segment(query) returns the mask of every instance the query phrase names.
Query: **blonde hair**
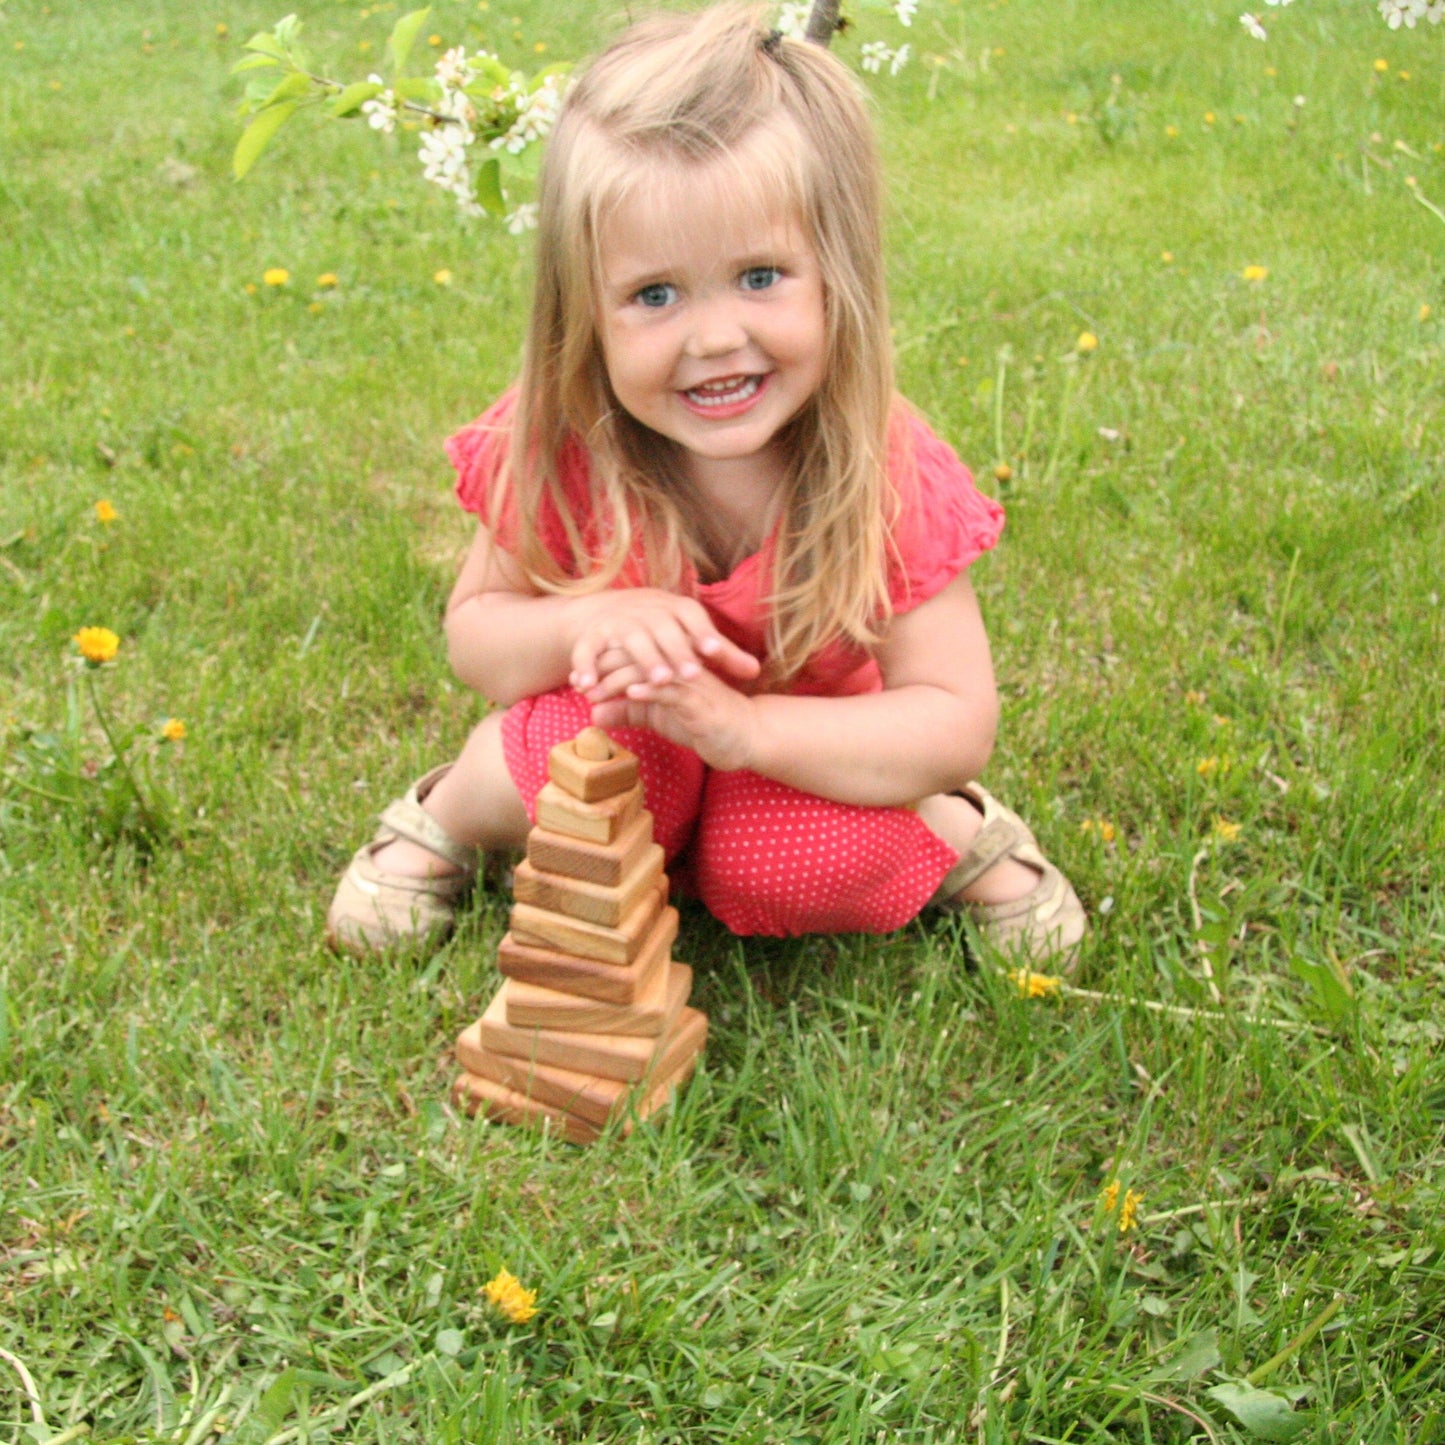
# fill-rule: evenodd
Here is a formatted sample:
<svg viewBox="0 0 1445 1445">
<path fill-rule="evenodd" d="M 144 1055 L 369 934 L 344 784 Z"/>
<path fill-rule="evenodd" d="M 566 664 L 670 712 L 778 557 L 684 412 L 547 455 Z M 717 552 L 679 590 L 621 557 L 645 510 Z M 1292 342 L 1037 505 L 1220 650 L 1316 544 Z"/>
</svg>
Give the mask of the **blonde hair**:
<svg viewBox="0 0 1445 1445">
<path fill-rule="evenodd" d="M 600 590 L 616 580 L 639 542 L 651 582 L 680 578 L 684 560 L 704 557 L 675 445 L 628 416 L 611 393 L 597 332 L 601 285 L 599 235 L 617 206 L 673 173 L 720 166 L 730 195 L 784 207 L 800 221 L 819 261 L 824 291 L 826 357 L 820 389 L 781 435 L 788 461 L 768 606 L 769 680 L 786 681 L 832 641 L 872 646 L 890 611 L 886 572 L 895 500 L 885 472 L 894 389 L 881 242 L 881 182 L 872 132 L 859 90 L 845 67 L 817 46 L 767 35 L 753 9 L 724 4 L 697 12 L 661 14 L 630 27 L 571 85 L 542 168 L 535 293 L 506 471 L 518 529 L 517 556 L 532 586 L 554 593 Z M 599 525 L 585 537 L 568 510 L 557 459 L 571 437 L 587 449 Z M 573 556 L 561 567 L 545 547 L 536 522 L 547 504 L 562 520 Z"/>
</svg>

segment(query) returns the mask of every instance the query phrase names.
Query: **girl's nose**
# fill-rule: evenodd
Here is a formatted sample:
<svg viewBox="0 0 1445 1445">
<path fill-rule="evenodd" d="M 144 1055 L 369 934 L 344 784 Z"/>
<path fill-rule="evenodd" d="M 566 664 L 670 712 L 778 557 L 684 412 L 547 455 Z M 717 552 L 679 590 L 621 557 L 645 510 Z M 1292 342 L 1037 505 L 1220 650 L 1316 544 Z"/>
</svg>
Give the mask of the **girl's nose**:
<svg viewBox="0 0 1445 1445">
<path fill-rule="evenodd" d="M 698 307 L 687 345 L 687 352 L 693 358 L 703 358 L 721 356 L 740 349 L 747 343 L 748 334 L 733 306 L 724 301 Z"/>
</svg>

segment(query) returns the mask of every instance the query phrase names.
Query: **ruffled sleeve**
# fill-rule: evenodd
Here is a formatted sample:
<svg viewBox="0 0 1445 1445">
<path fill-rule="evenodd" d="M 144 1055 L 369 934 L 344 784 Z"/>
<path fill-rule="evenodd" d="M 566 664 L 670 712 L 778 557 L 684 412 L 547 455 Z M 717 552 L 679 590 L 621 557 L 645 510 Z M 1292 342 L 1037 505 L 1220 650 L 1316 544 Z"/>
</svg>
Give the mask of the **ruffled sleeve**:
<svg viewBox="0 0 1445 1445">
<path fill-rule="evenodd" d="M 892 448 L 892 469 L 900 497 L 900 515 L 895 531 L 895 556 L 890 566 L 890 596 L 895 614 L 907 612 L 933 597 L 978 557 L 995 546 L 1005 525 L 1002 506 L 976 489 L 971 474 L 951 448 L 918 419 L 909 416 Z"/>
<path fill-rule="evenodd" d="M 456 472 L 455 494 L 464 509 L 488 523 L 497 488 L 510 448 L 512 418 L 516 402 L 515 390 L 508 390 L 478 418 L 449 437 L 445 444 L 447 454 Z M 515 542 L 515 517 L 509 506 L 504 512 L 496 539 L 499 545 L 509 549 Z"/>
</svg>

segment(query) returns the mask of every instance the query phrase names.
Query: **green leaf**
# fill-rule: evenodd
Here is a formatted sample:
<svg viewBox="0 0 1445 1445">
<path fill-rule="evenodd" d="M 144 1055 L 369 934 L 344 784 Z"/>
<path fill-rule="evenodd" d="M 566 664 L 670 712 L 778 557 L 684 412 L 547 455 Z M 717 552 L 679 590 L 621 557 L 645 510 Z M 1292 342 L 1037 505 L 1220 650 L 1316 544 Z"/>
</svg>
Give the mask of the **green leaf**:
<svg viewBox="0 0 1445 1445">
<path fill-rule="evenodd" d="M 1290 961 L 1291 971 L 1309 987 L 1316 1003 L 1333 1024 L 1337 1024 L 1349 1015 L 1355 1004 L 1353 985 L 1344 969 L 1334 959 L 1318 962 L 1296 955 Z"/>
<path fill-rule="evenodd" d="M 281 63 L 276 57 L 268 54 L 253 54 L 245 57 L 235 63 L 231 68 L 231 74 L 236 74 L 255 69 L 277 65 Z"/>
<path fill-rule="evenodd" d="M 419 32 L 429 16 L 430 6 L 404 15 L 397 20 L 387 44 L 388 61 L 394 73 L 401 73 Z"/>
<path fill-rule="evenodd" d="M 1209 1389 L 1206 1394 L 1230 1412 L 1253 1438 L 1278 1442 L 1292 1441 L 1315 1423 L 1309 1413 L 1295 1411 L 1288 1400 L 1273 1392 L 1253 1387 L 1243 1383 L 1228 1382 Z"/>
<path fill-rule="evenodd" d="M 461 1331 L 454 1329 L 442 1329 L 436 1337 L 435 1348 L 439 1354 L 453 1358 L 460 1354 L 465 1344 L 465 1339 Z"/>
<path fill-rule="evenodd" d="M 257 1416 L 267 1436 L 278 1431 L 290 1410 L 297 1381 L 297 1370 L 288 1367 L 264 1393 L 257 1405 Z"/>
<path fill-rule="evenodd" d="M 1194 1335 L 1183 1343 L 1177 1353 L 1146 1376 L 1147 1383 L 1196 1379 L 1219 1365 L 1221 1360 L 1215 1328 L 1209 1328 Z"/>
<path fill-rule="evenodd" d="M 347 86 L 331 101 L 328 107 L 330 114 L 336 117 L 343 117 L 355 114 L 366 101 L 373 99 L 386 88 L 382 85 L 372 82 L 359 82 Z"/>
<path fill-rule="evenodd" d="M 475 186 L 476 201 L 491 215 L 502 218 L 506 213 L 506 201 L 502 190 L 500 161 L 495 157 L 490 157 L 477 168 Z"/>
<path fill-rule="evenodd" d="M 267 96 L 263 105 L 269 107 L 305 95 L 310 91 L 312 83 L 309 76 L 293 71 L 282 79 Z"/>
<path fill-rule="evenodd" d="M 420 102 L 433 102 L 440 99 L 440 86 L 434 78 L 426 77 L 410 77 L 396 82 L 393 88 L 398 96 L 405 100 Z"/>
<path fill-rule="evenodd" d="M 246 175 L 276 134 L 298 107 L 299 102 L 293 100 L 268 108 L 257 115 L 242 134 L 233 158 L 233 172 L 236 179 L 240 181 Z"/>
<path fill-rule="evenodd" d="M 282 62 L 287 59 L 287 52 L 279 40 L 272 34 L 268 32 L 260 32 L 244 44 L 244 49 L 261 53 Z"/>
</svg>

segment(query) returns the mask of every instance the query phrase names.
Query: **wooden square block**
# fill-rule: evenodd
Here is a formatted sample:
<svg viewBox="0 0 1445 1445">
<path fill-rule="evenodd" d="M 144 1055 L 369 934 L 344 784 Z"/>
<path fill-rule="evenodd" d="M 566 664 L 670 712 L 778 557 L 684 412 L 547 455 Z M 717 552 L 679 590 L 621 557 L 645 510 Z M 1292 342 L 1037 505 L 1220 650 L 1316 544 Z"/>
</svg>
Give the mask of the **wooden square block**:
<svg viewBox="0 0 1445 1445">
<path fill-rule="evenodd" d="M 454 1103 L 472 1116 L 481 1115 L 494 1121 L 547 1129 L 572 1143 L 581 1145 L 595 1142 L 601 1135 L 600 1127 L 536 1100 L 483 1076 L 463 1072 L 452 1088 Z M 624 1135 L 631 1132 L 631 1120 L 623 1124 Z"/>
<path fill-rule="evenodd" d="M 456 1059 L 470 1075 L 483 1077 L 537 1102 L 599 1127 L 617 1112 L 633 1107 L 642 1118 L 669 1098 L 673 1089 L 690 1075 L 707 1039 L 707 1017 L 697 1009 L 683 1008 L 676 1025 L 655 1056 L 655 1063 L 640 1086 L 492 1053 L 482 1046 L 479 1022 L 473 1024 L 457 1038 Z"/>
<path fill-rule="evenodd" d="M 589 803 L 573 797 L 556 784 L 548 781 L 537 795 L 535 806 L 537 825 L 552 832 L 603 844 L 610 844 L 643 807 L 643 793 L 640 785 L 594 803 Z"/>
<path fill-rule="evenodd" d="M 534 868 L 611 887 L 617 887 L 637 864 L 652 843 L 652 818 L 650 813 L 641 810 L 607 845 L 552 832 L 535 826 L 528 836 L 527 855 Z"/>
<path fill-rule="evenodd" d="M 515 867 L 513 879 L 514 898 L 517 902 L 610 927 L 618 927 L 647 891 L 655 887 L 663 872 L 664 854 L 660 845 L 652 844 L 618 886 L 612 887 L 541 871 L 525 859 Z"/>
<path fill-rule="evenodd" d="M 532 1028 L 514 1028 L 506 1022 L 505 986 L 496 995 L 478 1023 L 482 1048 L 491 1053 L 504 1054 L 531 1063 L 544 1064 L 632 1083 L 644 1077 L 658 1052 L 661 1041 L 657 1038 Z M 690 988 L 690 974 L 685 978 L 669 979 L 670 990 Z"/>
<path fill-rule="evenodd" d="M 612 743 L 612 755 L 604 760 L 579 757 L 572 739 L 555 746 L 549 754 L 548 770 L 551 780 L 574 797 L 590 803 L 621 793 L 637 784 L 639 776 L 637 759 L 632 753 Z"/>
<path fill-rule="evenodd" d="M 551 947 L 563 952 L 616 965 L 630 964 L 637 958 L 666 899 L 666 880 L 662 879 L 638 901 L 616 927 L 596 924 L 524 903 L 515 903 L 510 914 L 511 932 L 518 942 L 535 946 Z"/>
<path fill-rule="evenodd" d="M 692 971 L 685 964 L 671 962 L 632 1004 L 611 1004 L 510 979 L 504 985 L 507 1024 L 517 1027 L 533 1026 L 547 1029 L 658 1037 L 668 1033 L 691 992 Z M 673 984 L 680 969 L 686 977 L 684 986 Z"/>
<path fill-rule="evenodd" d="M 663 972 L 678 930 L 678 910 L 669 907 L 662 910 L 634 963 L 621 966 L 520 944 L 510 933 L 503 938 L 498 948 L 498 967 L 505 976 L 548 988 L 614 1004 L 631 1004 Z"/>
</svg>

